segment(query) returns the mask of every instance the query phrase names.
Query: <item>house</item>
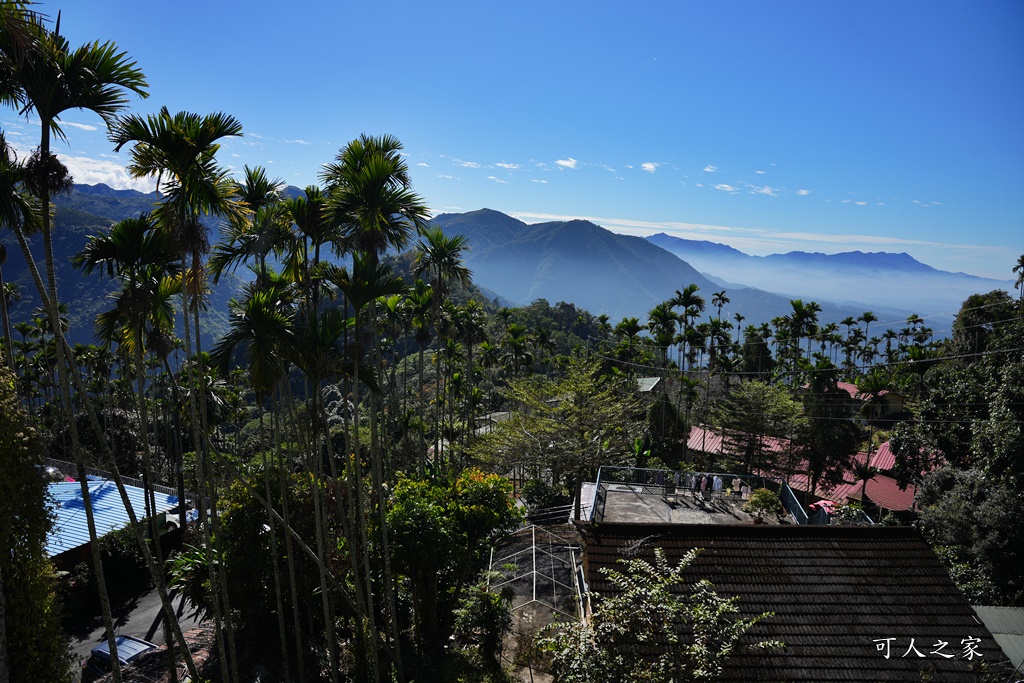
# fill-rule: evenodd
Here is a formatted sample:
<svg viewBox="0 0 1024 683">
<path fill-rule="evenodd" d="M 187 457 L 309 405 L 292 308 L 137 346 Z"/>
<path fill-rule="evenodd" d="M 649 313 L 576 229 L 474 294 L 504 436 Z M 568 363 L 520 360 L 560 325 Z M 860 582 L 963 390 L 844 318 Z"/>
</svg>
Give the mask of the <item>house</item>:
<svg viewBox="0 0 1024 683">
<path fill-rule="evenodd" d="M 807 682 L 834 681 L 864 682 L 934 680 L 948 682 L 979 680 L 975 671 L 983 665 L 1004 679 L 1011 668 L 991 633 L 979 619 L 919 532 L 909 527 L 778 525 L 624 524 L 581 524 L 584 574 L 589 591 L 610 597 L 617 589 L 600 570 L 620 568 L 619 559 L 640 558 L 653 562 L 655 546 L 662 548 L 673 566 L 691 549 L 701 549 L 697 559 L 684 572 L 693 582 L 707 578 L 722 597 L 738 596 L 740 613 L 744 618 L 771 611 L 775 615 L 759 622 L 740 640 L 745 645 L 764 640 L 781 640 L 786 646 L 778 650 L 740 650 L 727 661 L 722 680 Z M 635 644 L 652 652 L 669 644 L 648 642 Z"/>
<path fill-rule="evenodd" d="M 882 390 L 875 395 L 875 402 L 879 409 L 877 413 L 869 416 L 865 415 L 866 418 L 886 420 L 905 411 L 906 399 L 903 395 L 887 390 Z M 873 397 L 869 394 L 861 391 L 856 384 L 845 382 L 838 382 L 837 387 L 848 394 L 856 401 L 859 408 L 868 403 Z"/>
<path fill-rule="evenodd" d="M 782 477 L 794 491 L 808 493 L 810 498 L 831 500 L 841 505 L 853 502 L 879 507 L 880 516 L 886 511 L 902 512 L 913 509 L 917 488 L 913 483 L 901 488 L 892 473 L 895 463 L 895 455 L 891 450 L 889 442 L 885 442 L 872 454 L 861 452 L 855 455 L 855 462 L 863 464 L 867 462 L 878 471 L 868 482 L 866 488 L 852 469 L 844 473 L 843 481 L 836 486 L 819 482 L 814 491 L 810 491 L 805 462 L 800 459 L 799 454 L 790 440 L 777 437 L 766 436 L 762 439 L 765 451 L 773 456 L 775 467 L 765 473 Z M 733 456 L 721 432 L 695 425 L 691 430 L 687 441 L 688 459 L 693 460 L 703 458 L 705 462 L 720 462 Z"/>
</svg>

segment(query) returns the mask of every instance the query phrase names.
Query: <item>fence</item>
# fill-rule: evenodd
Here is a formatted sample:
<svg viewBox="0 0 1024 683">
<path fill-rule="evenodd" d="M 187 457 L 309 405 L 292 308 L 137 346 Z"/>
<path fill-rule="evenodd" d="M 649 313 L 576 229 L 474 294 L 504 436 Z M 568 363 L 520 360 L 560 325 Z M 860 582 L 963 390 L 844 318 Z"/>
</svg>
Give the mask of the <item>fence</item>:
<svg viewBox="0 0 1024 683">
<path fill-rule="evenodd" d="M 752 490 L 759 488 L 767 488 L 777 492 L 783 505 L 792 515 L 797 524 L 820 523 L 809 520 L 808 515 L 787 483 L 780 479 L 746 474 L 724 473 L 700 473 L 689 471 L 614 466 L 610 467 L 603 466 L 599 469 L 589 521 L 596 522 L 603 521 L 607 494 L 610 486 L 619 485 L 631 486 L 641 494 L 664 495 L 668 489 L 680 487 L 686 476 L 701 474 L 710 477 L 719 477 L 730 485 L 737 479 Z"/>
<path fill-rule="evenodd" d="M 78 469 L 76 464 L 50 458 L 46 458 L 45 464 L 56 468 L 66 475 L 77 474 Z M 87 475 L 99 477 L 109 480 L 112 479 L 112 474 L 108 471 L 90 467 L 85 467 L 84 469 Z M 122 475 L 120 476 L 124 484 L 134 486 L 138 488 L 145 488 L 144 483 L 141 479 Z M 173 488 L 155 484 L 151 484 L 151 488 L 156 492 L 177 496 L 177 490 Z"/>
</svg>

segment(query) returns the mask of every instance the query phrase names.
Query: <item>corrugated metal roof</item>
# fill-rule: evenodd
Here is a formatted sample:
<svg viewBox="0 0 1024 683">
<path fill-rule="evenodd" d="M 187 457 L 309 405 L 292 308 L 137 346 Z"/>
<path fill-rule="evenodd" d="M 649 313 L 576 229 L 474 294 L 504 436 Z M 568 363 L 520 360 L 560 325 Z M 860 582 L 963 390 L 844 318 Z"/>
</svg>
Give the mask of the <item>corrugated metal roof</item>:
<svg viewBox="0 0 1024 683">
<path fill-rule="evenodd" d="M 54 525 L 47 539 L 47 554 L 52 557 L 85 544 L 89 542 L 88 528 L 80 483 L 57 482 L 49 484 L 49 493 L 56 506 L 56 517 Z M 122 528 L 129 524 L 130 519 L 114 482 L 108 480 L 88 481 L 97 534 L 101 537 L 110 531 Z M 138 518 L 144 517 L 146 507 L 143 488 L 126 485 L 125 488 L 132 507 Z M 155 496 L 157 513 L 164 512 L 178 506 L 178 496 L 157 492 Z"/>
<path fill-rule="evenodd" d="M 990 631 L 998 644 L 1014 666 L 1019 668 L 1024 662 L 1024 608 L 993 606 L 973 606 L 974 610 Z"/>
<path fill-rule="evenodd" d="M 891 471 L 895 465 L 895 455 L 892 451 L 888 440 L 879 446 L 872 459 L 870 466 L 882 472 Z"/>
<path fill-rule="evenodd" d="M 1020 635 L 1024 636 L 1024 608 L 1016 607 L 988 606 L 973 606 L 975 611 L 993 634 L 998 633 Z"/>
<path fill-rule="evenodd" d="M 652 391 L 661 380 L 661 377 L 642 377 L 636 379 L 638 390 L 640 393 Z"/>
</svg>

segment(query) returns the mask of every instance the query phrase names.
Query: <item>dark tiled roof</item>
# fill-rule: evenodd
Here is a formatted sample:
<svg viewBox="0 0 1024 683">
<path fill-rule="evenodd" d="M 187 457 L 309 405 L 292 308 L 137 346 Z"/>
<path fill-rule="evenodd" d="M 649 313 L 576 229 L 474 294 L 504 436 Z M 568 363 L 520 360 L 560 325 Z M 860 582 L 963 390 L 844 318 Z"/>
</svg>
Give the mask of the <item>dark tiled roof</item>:
<svg viewBox="0 0 1024 683">
<path fill-rule="evenodd" d="M 689 578 L 710 580 L 722 597 L 738 596 L 741 614 L 749 617 L 769 610 L 776 615 L 755 625 L 744 638 L 744 643 L 770 639 L 786 642 L 785 650 L 741 652 L 730 660 L 724 675 L 725 680 L 774 681 L 976 681 L 972 666 L 982 661 L 997 672 L 1006 662 L 999 648 L 923 538 L 914 529 L 885 527 L 636 525 L 601 524 L 584 526 L 586 571 L 591 590 L 609 595 L 613 587 L 598 570 L 601 566 L 621 569 L 619 557 L 640 557 L 653 561 L 653 547 L 662 547 L 673 564 L 691 548 L 703 548 L 697 560 L 686 570 Z M 970 661 L 963 657 L 963 638 L 981 638 L 977 649 L 984 656 Z M 892 638 L 888 660 L 877 648 L 876 639 Z M 950 643 L 941 652 L 957 655 L 950 660 L 934 654 L 938 639 Z M 925 657 L 903 656 L 912 642 Z M 922 672 L 932 672 L 932 678 L 922 678 Z"/>
</svg>

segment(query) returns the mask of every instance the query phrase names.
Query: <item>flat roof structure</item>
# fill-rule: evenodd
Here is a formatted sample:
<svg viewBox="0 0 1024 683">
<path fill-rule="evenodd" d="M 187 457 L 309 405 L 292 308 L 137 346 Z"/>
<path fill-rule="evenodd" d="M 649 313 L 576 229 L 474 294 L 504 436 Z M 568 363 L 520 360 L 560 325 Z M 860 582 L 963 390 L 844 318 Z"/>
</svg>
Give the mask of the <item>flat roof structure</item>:
<svg viewBox="0 0 1024 683">
<path fill-rule="evenodd" d="M 58 482 L 49 484 L 49 493 L 55 504 L 55 522 L 47 538 L 46 547 L 48 556 L 53 557 L 87 544 L 90 540 L 81 486 L 78 482 Z M 101 537 L 111 531 L 126 527 L 131 521 L 114 482 L 107 480 L 90 480 L 88 482 L 97 535 Z M 135 486 L 125 485 L 126 492 L 137 518 L 144 519 L 146 507 L 144 489 Z M 155 495 L 156 501 L 156 515 L 178 507 L 178 498 L 174 494 L 157 491 Z"/>
<path fill-rule="evenodd" d="M 581 509 L 581 517 L 585 520 L 632 524 L 697 524 L 712 525 L 735 524 L 754 524 L 753 517 L 741 509 L 745 501 L 738 492 L 734 494 L 711 493 L 706 499 L 700 492 L 689 489 L 680 489 L 668 500 L 662 491 L 636 484 L 611 483 L 604 488 L 598 520 L 593 518 L 591 501 L 595 499 L 596 483 L 588 482 L 582 485 L 582 500 L 586 502 Z M 793 523 L 781 522 L 775 516 L 766 516 L 763 522 L 768 524 Z"/>
</svg>

